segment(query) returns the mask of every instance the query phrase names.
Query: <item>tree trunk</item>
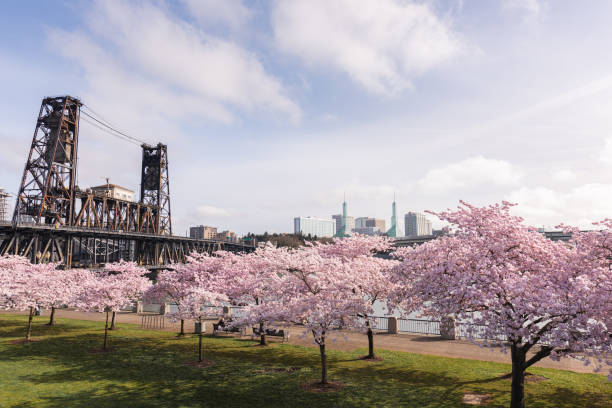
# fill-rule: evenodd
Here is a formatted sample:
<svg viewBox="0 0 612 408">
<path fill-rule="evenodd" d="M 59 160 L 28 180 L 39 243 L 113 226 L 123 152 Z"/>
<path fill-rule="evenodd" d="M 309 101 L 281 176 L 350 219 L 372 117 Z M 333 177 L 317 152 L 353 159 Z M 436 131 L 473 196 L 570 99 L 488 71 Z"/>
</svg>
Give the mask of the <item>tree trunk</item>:
<svg viewBox="0 0 612 408">
<path fill-rule="evenodd" d="M 199 319 L 200 325 L 199 336 L 198 355 L 198 362 L 202 362 L 202 321 L 200 317 Z"/>
<path fill-rule="evenodd" d="M 267 345 L 266 340 L 266 336 L 264 328 L 264 323 L 262 322 L 260 322 L 260 345 L 263 346 Z"/>
<path fill-rule="evenodd" d="M 511 349 L 512 365 L 512 374 L 511 397 L 511 408 L 525 408 L 524 391 L 524 375 L 526 356 L 525 351 L 521 348 L 513 345 Z"/>
<path fill-rule="evenodd" d="M 106 310 L 106 314 L 105 329 L 104 337 L 103 350 L 106 350 L 107 348 L 107 343 L 109 324 L 108 326 L 109 318 L 109 312 L 110 311 Z"/>
<path fill-rule="evenodd" d="M 53 326 L 55 325 L 55 307 L 51 307 L 50 319 L 48 324 L 46 325 Z"/>
<path fill-rule="evenodd" d="M 34 308 L 32 307 L 30 307 L 30 311 L 29 316 L 27 329 L 26 334 L 26 341 L 30 341 L 31 337 L 32 319 L 33 321 Z"/>
<path fill-rule="evenodd" d="M 178 335 L 179 336 L 183 336 L 185 335 L 184 328 L 184 319 L 181 319 L 180 322 L 180 331 Z"/>
<path fill-rule="evenodd" d="M 116 312 L 114 311 L 113 310 L 112 315 L 111 324 L 109 328 L 109 330 L 115 330 L 115 320 Z"/>
<path fill-rule="evenodd" d="M 321 370 L 322 368 L 321 377 L 321 384 L 326 384 L 328 383 L 327 378 L 327 362 L 326 358 L 325 345 L 324 338 L 322 338 L 322 342 L 319 345 L 320 349 L 321 361 Z"/>
<path fill-rule="evenodd" d="M 374 352 L 374 347 L 373 332 L 371 328 L 372 327 L 368 327 L 367 336 L 368 336 L 368 340 L 369 352 L 367 358 L 372 359 L 375 357 Z"/>
</svg>

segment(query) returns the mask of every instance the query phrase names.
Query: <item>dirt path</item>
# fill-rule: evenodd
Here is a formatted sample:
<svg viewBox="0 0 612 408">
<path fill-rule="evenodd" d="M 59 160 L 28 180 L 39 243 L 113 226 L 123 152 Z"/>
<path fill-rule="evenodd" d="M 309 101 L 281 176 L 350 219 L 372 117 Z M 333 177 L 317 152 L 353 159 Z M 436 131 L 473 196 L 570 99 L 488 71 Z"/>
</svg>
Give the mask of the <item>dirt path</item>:
<svg viewBox="0 0 612 408">
<path fill-rule="evenodd" d="M 511 364 L 509 353 L 505 354 L 498 349 L 492 349 L 482 348 L 467 341 L 459 340 L 443 340 L 438 336 L 430 336 L 403 334 L 394 334 L 378 333 L 374 339 L 376 348 L 431 355 L 506 363 Z M 350 351 L 358 348 L 367 349 L 367 337 L 363 334 L 353 332 L 343 331 L 334 335 L 336 341 L 328 341 L 328 348 L 333 349 Z M 534 365 L 540 367 L 568 370 L 581 373 L 592 373 L 594 368 L 592 365 L 586 366 L 581 362 L 572 358 L 564 358 L 559 361 L 555 361 L 549 358 L 545 358 Z M 58 310 L 55 317 L 97 321 L 105 321 L 105 313 L 90 313 L 66 310 Z M 312 336 L 304 332 L 302 327 L 295 326 L 289 328 L 291 335 L 289 343 L 310 346 L 315 346 L 312 340 Z M 141 316 L 131 313 L 122 312 L 117 315 L 116 324 L 124 323 L 141 324 Z M 165 327 L 161 330 L 178 332 L 180 325 L 165 319 Z M 185 321 L 185 332 L 193 332 L 194 326 L 194 321 Z M 212 324 L 214 320 L 206 320 L 206 333 L 212 333 Z M 45 310 L 42 316 L 48 316 L 49 312 Z"/>
</svg>

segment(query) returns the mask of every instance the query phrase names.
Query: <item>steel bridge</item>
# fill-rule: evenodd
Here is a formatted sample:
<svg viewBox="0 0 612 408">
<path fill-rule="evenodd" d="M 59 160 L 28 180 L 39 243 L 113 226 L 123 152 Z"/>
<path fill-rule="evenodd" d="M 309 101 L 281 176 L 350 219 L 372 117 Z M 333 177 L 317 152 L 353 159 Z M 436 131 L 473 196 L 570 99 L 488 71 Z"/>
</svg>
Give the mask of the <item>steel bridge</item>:
<svg viewBox="0 0 612 408">
<path fill-rule="evenodd" d="M 0 255 L 21 255 L 36 263 L 60 262 L 66 267 L 96 267 L 122 259 L 136 262 L 151 269 L 162 268 L 176 262 L 185 262 L 187 256 L 194 251 L 200 253 L 224 250 L 239 252 L 253 250 L 253 243 L 198 239 L 172 235 L 167 145 L 159 143 L 154 147 L 118 131 L 88 110 L 81 110 L 85 105 L 78 99 L 68 96 L 43 98 L 11 223 L 0 223 Z M 117 198 L 107 193 L 90 189 L 82 190 L 76 184 L 80 113 L 87 115 L 86 121 L 107 132 L 132 142 L 137 141 L 142 149 L 140 200 L 136 202 Z"/>
</svg>

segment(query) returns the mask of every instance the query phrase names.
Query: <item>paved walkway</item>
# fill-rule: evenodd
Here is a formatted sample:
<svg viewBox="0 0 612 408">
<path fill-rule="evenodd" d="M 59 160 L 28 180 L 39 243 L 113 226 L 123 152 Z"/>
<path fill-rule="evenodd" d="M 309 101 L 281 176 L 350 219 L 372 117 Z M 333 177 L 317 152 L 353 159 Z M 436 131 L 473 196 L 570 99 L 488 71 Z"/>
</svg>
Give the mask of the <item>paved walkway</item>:
<svg viewBox="0 0 612 408">
<path fill-rule="evenodd" d="M 431 336 L 404 334 L 392 334 L 380 333 L 374 337 L 375 348 L 431 355 L 506 363 L 511 364 L 510 354 L 501 352 L 499 348 L 489 349 L 480 347 L 470 342 L 461 340 L 443 340 L 438 336 Z M 328 341 L 327 348 L 350 351 L 358 348 L 367 349 L 367 338 L 365 334 L 343 331 L 334 335 L 337 341 Z M 540 367 L 568 370 L 581 373 L 594 373 L 592 365 L 586 366 L 581 362 L 572 358 L 564 358 L 559 361 L 555 361 L 549 358 L 545 358 L 534 365 Z M 55 317 L 99 321 L 105 321 L 105 313 L 90 313 L 66 310 L 58 310 Z M 315 346 L 309 333 L 305 334 L 302 327 L 295 326 L 289 328 L 291 332 L 290 343 L 309 346 Z M 126 323 L 141 324 L 141 317 L 133 313 L 122 313 L 117 314 L 116 323 Z M 179 331 L 180 324 L 170 322 L 166 319 L 164 331 Z M 185 332 L 191 332 L 194 327 L 194 321 L 185 321 Z M 206 320 L 206 333 L 212 333 L 212 324 L 214 320 Z M 48 316 L 48 311 L 43 311 L 43 316 Z"/>
</svg>

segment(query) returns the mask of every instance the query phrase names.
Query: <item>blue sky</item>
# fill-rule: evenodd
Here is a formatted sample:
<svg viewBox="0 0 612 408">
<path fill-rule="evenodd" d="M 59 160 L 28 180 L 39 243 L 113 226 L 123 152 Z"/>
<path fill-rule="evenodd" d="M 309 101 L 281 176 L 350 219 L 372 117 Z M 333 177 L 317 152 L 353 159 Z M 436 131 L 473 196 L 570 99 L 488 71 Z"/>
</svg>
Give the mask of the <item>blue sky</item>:
<svg viewBox="0 0 612 408">
<path fill-rule="evenodd" d="M 336 0 L 332 1 L 244 1 L 184 0 L 139 2 L 5 1 L 0 12 L 0 85 L 4 101 L 0 110 L 0 185 L 13 193 L 17 190 L 42 96 L 68 94 L 80 97 L 94 111 L 120 129 L 150 143 L 165 142 L 169 147 L 173 222 L 175 233 L 182 233 L 189 225 L 208 224 L 241 232 L 290 232 L 294 215 L 328 216 L 338 212 L 345 191 L 351 215 L 390 218 L 390 205 L 395 190 L 400 213 L 454 207 L 460 199 L 483 205 L 508 199 L 519 204 L 515 211 L 533 225 L 554 226 L 561 222 L 584 225 L 610 215 L 608 202 L 612 199 L 612 56 L 609 45 L 612 38 L 612 3 L 533 0 L 465 1 Z M 80 137 L 79 186 L 99 185 L 107 176 L 115 183 L 138 190 L 140 148 L 109 136 L 82 122 Z"/>
</svg>

